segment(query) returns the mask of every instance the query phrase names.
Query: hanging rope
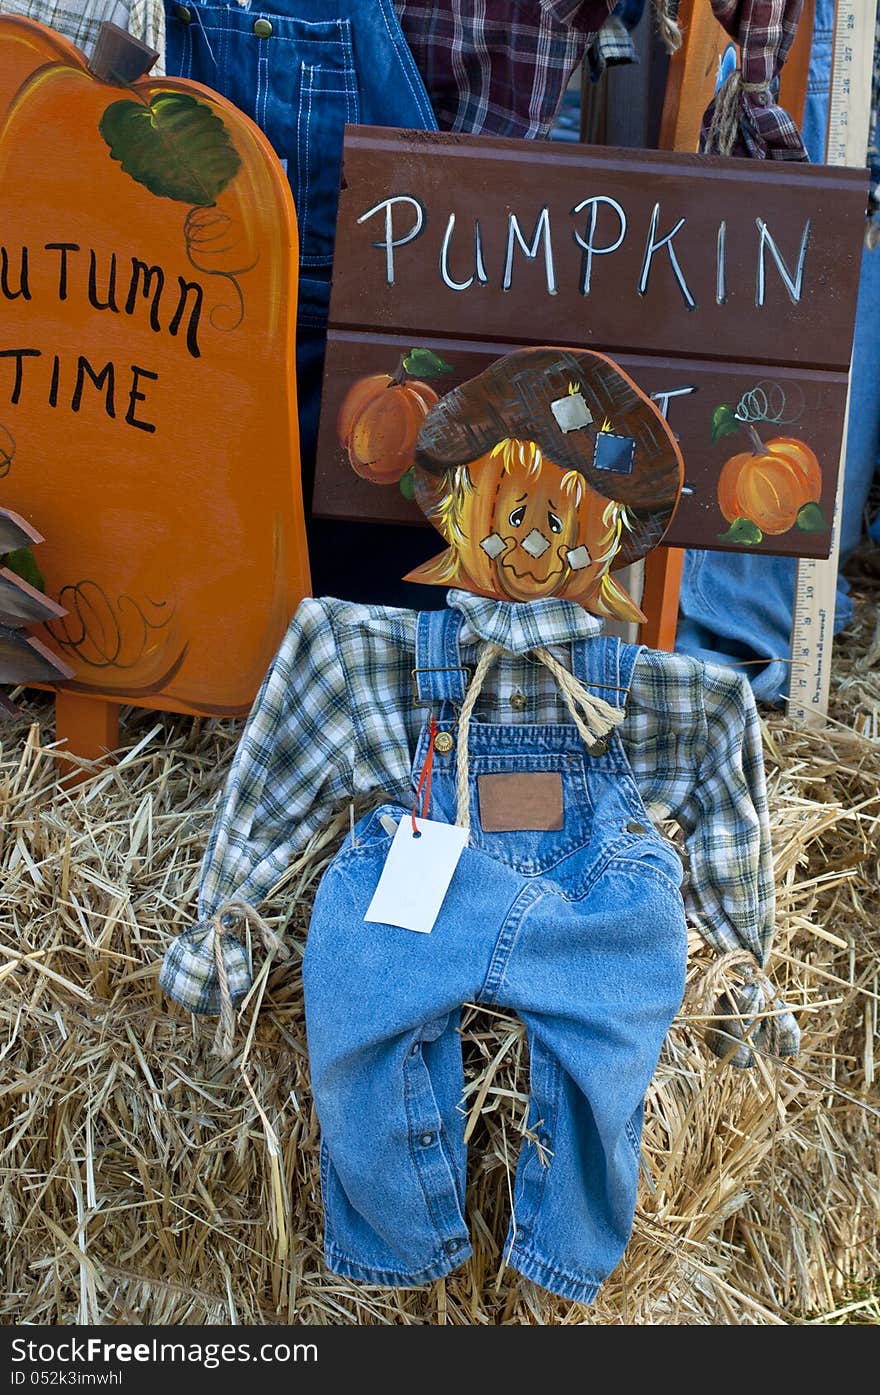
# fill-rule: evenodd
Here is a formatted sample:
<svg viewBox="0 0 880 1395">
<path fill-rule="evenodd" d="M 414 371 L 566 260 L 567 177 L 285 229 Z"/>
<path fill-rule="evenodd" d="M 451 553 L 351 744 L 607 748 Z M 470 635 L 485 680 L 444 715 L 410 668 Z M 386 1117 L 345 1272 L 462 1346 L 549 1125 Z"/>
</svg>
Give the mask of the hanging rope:
<svg viewBox="0 0 880 1395">
<path fill-rule="evenodd" d="M 547 649 L 539 648 L 533 651 L 536 658 L 545 665 L 557 681 L 561 693 L 578 731 L 588 748 L 607 734 L 625 718 L 625 711 L 592 694 Z M 479 660 L 460 712 L 458 745 L 456 761 L 457 795 L 456 825 L 470 830 L 470 808 L 468 771 L 470 719 L 488 671 L 502 651 L 499 645 L 487 644 Z"/>
<path fill-rule="evenodd" d="M 483 651 L 479 660 L 463 704 L 459 719 L 459 735 L 456 764 L 457 786 L 457 803 L 456 824 L 469 831 L 470 825 L 468 775 L 468 752 L 470 719 L 477 699 L 481 691 L 488 670 L 502 651 L 501 646 L 489 643 Z"/>
<path fill-rule="evenodd" d="M 769 82 L 744 82 L 740 69 L 735 69 L 724 82 L 716 94 L 712 116 L 705 137 L 705 153 L 729 156 L 737 141 L 741 111 L 741 98 L 743 94 L 769 91 Z"/>
<path fill-rule="evenodd" d="M 291 952 L 259 914 L 244 901 L 227 902 L 210 920 L 213 939 L 213 952 L 221 1003 L 219 1019 L 212 1050 L 225 1061 L 229 1062 L 234 1054 L 235 1008 L 230 991 L 227 971 L 223 953 L 223 941 L 225 937 L 241 931 L 242 924 L 246 924 L 257 932 L 267 952 L 284 961 L 291 959 Z"/>
<path fill-rule="evenodd" d="M 678 14 L 679 0 L 654 0 L 654 7 L 660 36 L 668 53 L 673 54 L 682 46 L 682 31 L 678 22 Z"/>
<path fill-rule="evenodd" d="M 555 678 L 567 707 L 580 734 L 588 747 L 609 733 L 614 726 L 620 724 L 625 716 L 625 711 L 592 694 L 546 649 L 541 648 L 534 651 L 537 658 L 548 668 Z"/>
</svg>

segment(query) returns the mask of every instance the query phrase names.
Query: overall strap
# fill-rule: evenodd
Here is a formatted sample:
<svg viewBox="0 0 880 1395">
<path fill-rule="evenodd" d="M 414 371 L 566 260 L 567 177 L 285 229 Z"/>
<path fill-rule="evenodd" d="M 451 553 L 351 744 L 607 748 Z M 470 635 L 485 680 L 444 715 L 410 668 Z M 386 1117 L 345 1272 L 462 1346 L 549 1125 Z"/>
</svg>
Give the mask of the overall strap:
<svg viewBox="0 0 880 1395">
<path fill-rule="evenodd" d="M 448 721 L 454 717 L 454 709 L 459 709 L 464 701 L 468 678 L 467 670 L 462 666 L 459 651 L 459 638 L 463 617 L 458 611 L 447 609 L 421 612 L 417 615 L 415 657 L 413 678 L 415 698 L 418 704 L 430 709 L 436 708 L 438 719 Z"/>
<path fill-rule="evenodd" d="M 614 706 L 623 708 L 626 704 L 635 664 L 642 646 L 626 644 L 615 636 L 597 636 L 572 642 L 572 672 L 589 689 Z"/>
</svg>

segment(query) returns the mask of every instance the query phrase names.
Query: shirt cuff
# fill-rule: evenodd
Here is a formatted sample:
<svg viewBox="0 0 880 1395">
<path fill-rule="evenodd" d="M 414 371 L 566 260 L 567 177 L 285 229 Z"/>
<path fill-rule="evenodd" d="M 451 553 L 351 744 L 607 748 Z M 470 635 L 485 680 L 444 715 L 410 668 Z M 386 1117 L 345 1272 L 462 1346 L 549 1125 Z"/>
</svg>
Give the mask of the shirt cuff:
<svg viewBox="0 0 880 1395">
<path fill-rule="evenodd" d="M 222 999 L 215 955 L 215 935 L 220 935 L 220 947 L 232 1004 L 242 999 L 250 989 L 253 977 L 246 951 L 237 936 L 220 928 L 216 920 L 204 920 L 179 935 L 169 946 L 164 956 L 159 976 L 159 985 L 166 994 L 191 1012 L 208 1015 L 220 1015 Z"/>
<path fill-rule="evenodd" d="M 759 983 L 746 983 L 720 996 L 715 1005 L 716 1020 L 706 1032 L 706 1041 L 712 1053 L 740 1069 L 755 1066 L 755 1052 L 772 1059 L 791 1058 L 797 1055 L 800 1047 L 800 1029 L 792 1011 L 775 995 L 770 999 Z"/>
</svg>

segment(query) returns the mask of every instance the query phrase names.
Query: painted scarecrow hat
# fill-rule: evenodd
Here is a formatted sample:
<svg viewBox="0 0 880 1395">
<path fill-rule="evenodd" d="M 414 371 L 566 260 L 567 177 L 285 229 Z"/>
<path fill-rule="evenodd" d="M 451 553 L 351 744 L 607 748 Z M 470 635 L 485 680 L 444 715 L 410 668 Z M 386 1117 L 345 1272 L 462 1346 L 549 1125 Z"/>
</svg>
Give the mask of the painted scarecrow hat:
<svg viewBox="0 0 880 1395">
<path fill-rule="evenodd" d="M 608 574 L 641 558 L 662 540 L 680 497 L 684 471 L 679 447 L 660 410 L 612 359 L 593 351 L 534 348 L 513 352 L 441 398 L 426 415 L 416 443 L 414 481 L 416 502 L 450 545 L 449 552 L 410 573 L 410 580 L 460 585 L 483 594 L 519 600 L 550 594 L 571 598 L 597 613 L 639 619 L 639 610 Z"/>
</svg>

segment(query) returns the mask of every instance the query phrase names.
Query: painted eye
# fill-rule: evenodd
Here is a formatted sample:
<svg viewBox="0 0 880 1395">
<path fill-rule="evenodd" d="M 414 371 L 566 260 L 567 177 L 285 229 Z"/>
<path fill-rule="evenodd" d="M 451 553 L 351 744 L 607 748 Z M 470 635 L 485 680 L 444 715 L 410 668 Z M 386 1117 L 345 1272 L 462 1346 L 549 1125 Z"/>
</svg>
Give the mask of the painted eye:
<svg viewBox="0 0 880 1395">
<path fill-rule="evenodd" d="M 551 532 L 558 535 L 562 530 L 562 522 L 560 518 L 551 511 L 548 510 L 548 521 Z"/>
<path fill-rule="evenodd" d="M 524 520 L 526 510 L 525 505 L 521 505 L 510 513 L 509 518 L 509 522 L 512 527 L 517 528 L 521 526 Z"/>
</svg>

